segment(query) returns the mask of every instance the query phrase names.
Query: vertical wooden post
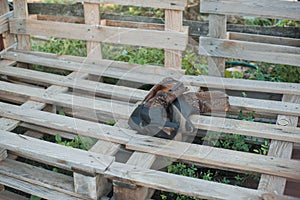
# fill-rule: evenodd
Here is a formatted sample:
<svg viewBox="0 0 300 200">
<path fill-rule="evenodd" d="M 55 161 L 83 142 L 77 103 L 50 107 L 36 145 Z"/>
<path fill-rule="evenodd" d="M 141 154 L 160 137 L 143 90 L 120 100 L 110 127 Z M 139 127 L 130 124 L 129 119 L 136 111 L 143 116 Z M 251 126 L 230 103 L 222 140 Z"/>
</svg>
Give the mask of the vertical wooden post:
<svg viewBox="0 0 300 200">
<path fill-rule="evenodd" d="M 182 32 L 183 30 L 183 24 L 182 26 L 183 18 L 183 11 L 171 10 L 165 10 L 165 30 L 167 31 L 171 31 Z M 171 50 L 165 49 L 165 67 L 169 68 L 180 69 L 181 69 L 182 57 L 182 53 L 181 51 Z"/>
<path fill-rule="evenodd" d="M 258 189 L 261 190 L 280 195 L 283 195 L 284 193 L 286 182 L 286 178 L 279 177 L 275 176 L 266 175 L 262 175 L 259 184 Z M 270 156 L 278 157 L 282 158 L 291 159 L 293 147 L 293 143 L 274 140 L 272 140 L 270 146 L 268 154 Z M 296 116 L 289 116 L 279 115 L 277 118 L 277 125 L 282 126 L 286 126 L 297 127 L 298 121 L 298 117 Z M 282 101 L 287 102 L 300 103 L 300 96 L 292 95 L 284 95 Z"/>
<path fill-rule="evenodd" d="M 14 38 L 13 34 L 9 34 L 8 32 L 6 33 L 4 33 L 0 35 L 0 51 L 5 48 L 9 47 L 10 46 L 15 42 L 15 38 Z M 3 15 L 9 12 L 9 8 L 8 1 L 6 0 L 0 0 L 0 15 Z"/>
<path fill-rule="evenodd" d="M 210 14 L 209 17 L 209 36 L 213 38 L 218 38 L 225 39 L 227 30 L 226 29 L 226 22 L 227 20 L 225 15 L 220 15 Z M 225 73 L 225 58 L 213 57 L 208 57 L 208 71 L 209 75 L 214 76 L 221 76 L 223 77 Z"/>
<path fill-rule="evenodd" d="M 25 0 L 14 0 L 14 17 L 17 18 L 24 18 L 22 19 L 28 18 L 28 12 L 27 1 Z M 28 35 L 18 34 L 17 36 L 18 42 L 17 49 L 24 50 L 30 50 L 31 48 L 30 40 L 30 36 Z"/>
<path fill-rule="evenodd" d="M 84 12 L 85 24 L 95 25 L 99 25 L 100 23 L 100 6 L 99 4 L 91 3 L 84 3 Z M 96 58 L 97 59 L 102 58 L 101 43 L 99 42 L 93 42 L 87 41 L 87 59 L 91 58 L 92 60 Z M 89 62 L 89 60 L 86 61 Z"/>
</svg>

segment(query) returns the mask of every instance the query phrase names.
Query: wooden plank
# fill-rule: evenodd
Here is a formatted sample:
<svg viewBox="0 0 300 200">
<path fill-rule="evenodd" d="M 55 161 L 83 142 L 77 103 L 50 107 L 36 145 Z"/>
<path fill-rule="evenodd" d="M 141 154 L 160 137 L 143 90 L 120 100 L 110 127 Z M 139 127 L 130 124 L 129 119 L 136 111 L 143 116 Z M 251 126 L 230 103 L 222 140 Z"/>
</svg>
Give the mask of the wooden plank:
<svg viewBox="0 0 300 200">
<path fill-rule="evenodd" d="M 69 195 L 75 197 L 82 198 L 82 196 L 75 193 L 74 190 L 73 181 L 72 177 L 59 173 L 55 172 L 31 165 L 23 163 L 9 159 L 8 159 L 0 163 L 0 174 L 16 179 L 16 180 L 25 181 L 34 185 L 36 185 L 58 192 L 62 193 L 62 195 Z"/>
<path fill-rule="evenodd" d="M 84 3 L 84 14 L 85 24 L 93 25 L 95 26 L 100 25 L 100 6 L 99 4 L 91 3 Z M 87 41 L 87 62 L 90 60 L 88 59 L 92 57 L 95 58 L 102 58 L 102 53 L 101 44 L 96 42 L 91 42 Z"/>
<path fill-rule="evenodd" d="M 41 21 L 28 19 L 11 19 L 10 22 L 10 29 L 11 33 L 20 34 L 25 34 L 54 37 L 100 42 L 104 42 L 120 44 L 126 44 L 131 45 L 144 46 L 156 48 L 163 48 L 175 50 L 185 50 L 187 43 L 187 39 L 188 37 L 186 33 L 173 32 L 169 31 L 160 31 L 140 29 L 134 29 L 114 27 L 102 26 L 98 26 L 82 24 L 76 24 L 60 22 Z"/>
<path fill-rule="evenodd" d="M 275 176 L 263 175 L 262 174 L 260 181 L 258 189 L 278 194 L 283 194 L 285 190 L 286 180 L 285 178 Z M 282 158 L 291 159 L 292 155 L 293 147 L 293 142 L 285 142 L 276 140 L 272 140 L 270 146 L 269 150 L 268 155 Z M 298 117 L 290 116 L 279 115 L 277 119 L 277 124 L 280 126 L 284 126 L 297 127 L 298 121 Z M 300 98 L 299 96 L 291 95 L 284 95 L 282 101 L 289 102 L 300 103 Z"/>
<path fill-rule="evenodd" d="M 123 183 L 116 181 L 113 182 L 114 188 L 113 187 L 114 195 L 114 199 L 116 200 L 131 199 L 137 199 L 142 200 L 147 199 L 150 195 L 150 197 L 153 196 L 148 194 L 153 194 L 151 189 L 148 188 L 135 185 Z M 144 168 L 146 169 L 151 168 L 151 167 L 156 159 L 156 155 L 146 153 L 134 152 L 127 161 L 126 164 Z M 128 126 L 127 121 L 121 120 L 117 123 L 118 128 L 119 127 L 124 128 L 128 128 Z"/>
<path fill-rule="evenodd" d="M 277 125 L 255 122 L 244 121 L 225 118 L 213 117 L 205 116 L 201 115 L 194 115 L 190 118 L 196 128 L 200 129 L 213 131 L 225 133 L 231 133 L 248 136 L 251 136 L 259 138 L 271 139 L 291 142 L 300 143 L 300 129 L 292 127 L 279 127 Z"/>
<path fill-rule="evenodd" d="M 1 24 L 0 22 L 0 32 L 0 37 L 2 37 L 1 42 L 4 48 L 8 48 L 9 47 L 15 43 L 15 39 L 13 35 L 8 33 L 4 33 L 7 27 L 7 24 Z M 9 10 L 8 1 L 6 0 L 0 0 L 0 15 L 3 15 L 5 19 L 7 17 L 6 14 L 9 13 L 10 13 Z M 1 48 L 0 52 L 2 50 Z"/>
<path fill-rule="evenodd" d="M 82 194 L 89 197 L 89 198 L 97 200 L 101 197 L 106 195 L 112 189 L 112 185 L 102 174 L 98 174 L 95 176 L 86 176 L 82 174 L 78 173 L 74 173 L 73 175 L 74 179 L 74 185 L 76 193 Z M 114 156 L 119 149 L 121 145 L 106 141 L 98 140 L 98 141 L 89 151 L 91 152 L 98 153 L 109 156 Z"/>
<path fill-rule="evenodd" d="M 44 198 L 51 200 L 77 200 L 81 198 L 76 197 L 68 196 L 70 195 L 65 195 L 62 193 L 54 191 L 55 190 L 45 188 L 38 185 L 32 184 L 25 181 L 17 180 L 8 176 L 0 174 L 0 178 L 1 182 L 2 183 L 10 187 L 14 188 L 18 188 L 18 190 L 24 191 L 24 192 L 38 196 Z"/>
<path fill-rule="evenodd" d="M 254 34 L 238 33 L 232 32 L 228 32 L 229 35 L 228 36 L 230 40 L 238 40 L 252 42 L 265 43 L 278 45 L 291 46 L 300 47 L 300 41 L 299 39 L 280 37 L 270 36 L 266 36 Z"/>
<path fill-rule="evenodd" d="M 143 0 L 134 0 L 130 1 L 124 0 L 86 0 L 83 2 L 102 4 L 115 4 L 120 5 L 131 6 L 148 7 L 165 9 L 180 10 L 184 10 L 185 6 L 187 5 L 187 1 L 177 0 L 163 0 L 165 1 L 157 0 L 153 0 L 150 2 L 146 2 Z M 77 0 L 75 1 L 80 3 L 83 1 Z"/>
<path fill-rule="evenodd" d="M 21 155 L 29 158 L 56 166 L 76 171 L 80 171 L 92 174 L 99 173 L 103 173 L 109 165 L 113 162 L 114 158 L 112 157 L 85 151 L 56 144 L 25 136 L 16 134 L 0 130 L 0 139 L 1 137 L 0 147 L 14 152 Z M 44 147 L 47 146 L 47 148 Z"/>
<path fill-rule="evenodd" d="M 298 198 L 289 197 L 285 196 L 285 197 L 277 195 L 262 191 L 250 189 L 224 184 L 187 177 L 153 170 L 147 170 L 143 168 L 138 167 L 115 162 L 107 169 L 106 174 L 108 177 L 122 181 L 128 181 L 135 184 L 160 190 L 177 193 L 208 199 L 250 199 L 257 200 L 270 198 L 277 199 L 296 199 Z"/>
<path fill-rule="evenodd" d="M 179 32 L 183 32 L 183 28 L 182 24 L 183 18 L 183 11 L 165 10 L 165 30 L 168 31 Z M 165 50 L 165 61 L 164 63 L 167 68 L 181 69 L 182 57 L 182 52 L 178 51 L 174 51 L 166 49 Z"/>
<path fill-rule="evenodd" d="M 299 165 L 300 161 L 290 160 L 242 152 L 237 152 L 224 149 L 219 149 L 211 147 L 160 139 L 136 134 L 136 132 L 131 130 L 119 128 L 93 122 L 86 121 L 78 119 L 35 110 L 21 109 L 16 106 L 1 103 L 1 105 L 5 105 L 5 107 L 1 107 L 0 111 L 2 116 L 9 117 L 26 122 L 54 129 L 71 132 L 85 136 L 89 136 L 107 141 L 116 142 L 122 144 L 128 144 L 125 146 L 129 149 L 170 157 L 177 159 L 181 159 L 198 163 L 202 165 L 217 166 L 215 167 L 230 169 L 251 171 L 275 175 L 298 180 L 300 179 Z M 6 109 L 10 113 L 3 114 Z M 226 159 L 226 164 L 223 163 Z"/>
<path fill-rule="evenodd" d="M 224 15 L 214 15 L 210 14 L 209 17 L 209 36 L 213 38 L 219 38 L 223 39 L 226 38 L 226 27 L 227 17 Z M 208 74 L 212 76 L 217 76 L 224 77 L 225 71 L 225 58 L 209 57 L 207 58 L 208 66 Z M 200 43 L 200 47 L 202 44 L 203 43 Z"/>
<path fill-rule="evenodd" d="M 1 192 L 0 193 L 0 199 L 3 200 L 27 200 L 29 199 L 25 197 L 8 191 L 3 191 Z"/>
<path fill-rule="evenodd" d="M 245 0 L 201 0 L 200 5 L 200 12 L 204 13 L 219 14 L 230 15 L 253 16 L 269 18 L 289 19 L 292 20 L 299 20 L 300 18 L 299 9 L 300 11 L 300 2 L 294 1 L 262 0 L 255 0 L 251 1 Z"/>
<path fill-rule="evenodd" d="M 96 83 L 91 81 L 81 80 L 79 79 L 75 82 L 79 84 L 74 84 L 73 78 L 60 76 L 61 75 L 50 74 L 31 70 L 11 67 L 3 65 L 0 69 L 0 73 L 2 74 L 24 79 L 31 79 L 38 82 L 59 85 L 67 87 L 75 87 L 73 88 L 89 91 L 93 90 L 92 92 L 100 93 L 108 97 L 113 93 L 110 91 L 116 91 L 112 97 L 120 98 L 124 97 L 129 94 L 133 100 L 142 100 L 146 94 L 146 91 L 136 90 L 134 94 L 131 88 L 120 86 L 116 87 L 108 84 Z M 233 90 L 250 91 L 263 92 L 283 94 L 291 94 L 300 95 L 300 85 L 295 83 L 290 83 L 274 82 L 251 80 L 237 79 L 223 78 L 207 76 L 184 76 L 182 81 L 186 83 L 185 84 L 198 87 L 219 88 Z M 145 83 L 154 84 L 156 79 L 154 80 L 145 78 Z M 22 58 L 19 60 L 28 62 L 30 61 Z M 115 71 L 114 66 L 113 65 L 111 71 Z M 167 72 L 161 71 L 160 74 L 168 73 Z M 57 63 L 56 59 L 52 61 Z M 32 57 L 33 60 L 37 57 Z M 12 58 L 10 55 L 7 57 Z M 30 58 L 30 54 L 28 58 Z M 118 68 L 116 65 L 116 69 Z M 71 69 L 77 70 L 73 68 Z M 117 88 L 121 88 L 120 90 Z"/>
<path fill-rule="evenodd" d="M 200 45 L 199 54 L 209 56 L 216 56 L 228 58 L 244 59 L 247 60 L 260 61 L 278 64 L 283 64 L 296 66 L 300 66 L 299 59 L 300 61 L 300 48 L 280 45 L 267 44 L 250 42 L 234 40 L 214 39 L 215 38 L 200 37 Z"/>
<path fill-rule="evenodd" d="M 162 24 L 153 23 L 135 22 L 115 20 L 111 20 L 103 19 L 105 20 L 101 20 L 101 24 L 105 24 L 107 26 L 123 27 L 132 28 L 137 28 L 153 30 L 164 30 L 164 25 Z"/>
<path fill-rule="evenodd" d="M 14 0 L 14 17 L 17 18 L 21 18 L 25 19 L 28 18 L 28 12 L 27 1 L 25 0 Z M 30 38 L 29 34 L 23 33 L 21 33 L 17 35 L 18 44 L 17 48 L 23 50 L 29 50 L 31 49 Z M 10 29 L 10 33 L 12 33 L 11 31 Z"/>
<path fill-rule="evenodd" d="M 52 68 L 62 69 L 72 71 L 93 74 L 91 75 L 103 76 L 122 79 L 123 80 L 133 81 L 143 83 L 155 84 L 160 81 L 166 76 L 171 76 L 175 78 L 179 78 L 183 75 L 181 71 L 175 71 L 171 69 L 165 69 L 161 67 L 146 65 L 143 66 L 135 64 L 130 65 L 124 62 L 119 62 L 107 60 L 98 61 L 94 60 L 96 64 L 91 64 L 83 63 L 85 58 L 81 57 L 62 57 L 54 56 L 52 53 L 50 58 L 48 55 L 48 57 L 37 54 L 32 54 L 16 52 L 5 52 L 0 56 L 3 58 L 14 60 L 21 62 L 46 66 Z"/>
<path fill-rule="evenodd" d="M 250 91 L 263 92 L 281 94 L 291 94 L 300 95 L 300 85 L 296 83 L 271 82 L 266 81 L 250 80 L 241 79 L 223 78 L 207 76 L 184 76 L 185 78 L 184 80 L 192 86 L 202 87 L 215 88 L 226 89 L 231 90 Z"/>
<path fill-rule="evenodd" d="M 171 141 L 166 141 L 158 140 L 150 138 L 144 140 L 144 139 L 139 138 L 139 140 L 132 139 L 127 143 L 126 148 L 137 151 L 145 152 L 154 154 L 178 159 L 183 160 L 191 161 L 198 164 L 215 168 L 215 167 L 229 170 L 248 171 L 256 172 L 261 173 L 266 173 L 272 175 L 288 178 L 299 182 L 300 178 L 299 166 L 300 162 L 298 161 L 280 158 L 275 158 L 270 156 L 266 156 L 249 153 L 235 151 L 224 149 L 220 149 L 207 146 L 202 146 L 193 144 L 189 144 L 181 142 Z M 286 164 L 290 162 L 293 163 Z"/>
<path fill-rule="evenodd" d="M 8 23 L 8 19 L 13 16 L 13 11 L 8 12 L 4 14 L 2 14 L 3 10 L 2 9 L 2 13 L 0 10 L 0 36 L 3 33 L 7 32 L 9 29 Z"/>
</svg>

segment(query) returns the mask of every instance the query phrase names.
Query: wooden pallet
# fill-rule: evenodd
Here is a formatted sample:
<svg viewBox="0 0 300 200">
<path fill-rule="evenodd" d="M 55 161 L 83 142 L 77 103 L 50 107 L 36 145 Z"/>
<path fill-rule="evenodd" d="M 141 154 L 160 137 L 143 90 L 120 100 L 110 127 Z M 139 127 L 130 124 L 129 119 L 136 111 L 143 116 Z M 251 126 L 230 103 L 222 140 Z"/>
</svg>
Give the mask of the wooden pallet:
<svg viewBox="0 0 300 200">
<path fill-rule="evenodd" d="M 184 28 L 176 23 L 181 17 L 186 4 L 179 0 L 147 2 L 146 6 L 165 8 L 167 17 L 165 30 L 126 29 L 99 25 L 100 21 L 98 9 L 100 1 L 84 1 L 85 24 L 78 24 L 58 22 L 51 22 L 29 19 L 25 0 L 14 0 L 15 10 L 10 14 L 5 0 L 0 0 L 0 23 L 6 49 L 1 51 L 0 72 L 0 98 L 0 183 L 7 187 L 14 188 L 47 199 L 108 199 L 107 194 L 113 190 L 113 199 L 150 199 L 155 189 L 208 199 L 298 199 L 290 195 L 295 191 L 284 193 L 286 180 L 289 184 L 300 185 L 300 159 L 291 159 L 291 152 L 300 142 L 300 131 L 298 127 L 300 85 L 291 83 L 276 83 L 246 80 L 228 79 L 210 76 L 185 76 L 178 68 L 180 61 L 180 52 L 187 44 L 187 33 Z M 210 146 L 195 144 L 187 141 L 169 140 L 138 134 L 127 126 L 127 120 L 137 103 L 145 97 L 147 91 L 135 88 L 136 84 L 155 84 L 168 75 L 181 80 L 192 90 L 202 87 L 232 91 L 256 92 L 283 95 L 282 101 L 234 96 L 230 96 L 231 112 L 234 116 L 239 110 L 254 111 L 263 118 L 277 119 L 277 124 L 242 121 L 222 116 L 195 116 L 191 118 L 196 127 L 202 130 L 215 131 L 268 139 L 272 140 L 269 155 L 262 155 L 217 148 Z M 160 169 L 177 160 L 217 169 L 236 172 L 250 172 L 263 174 L 258 189 L 246 188 L 167 173 Z M 101 59 L 101 42 L 112 42 L 168 49 L 166 56 L 166 68 L 154 66 L 141 66 Z M 87 58 L 30 51 L 30 35 L 49 36 L 87 40 Z M 40 139 L 44 136 L 52 137 L 57 134 L 70 139 L 78 135 L 99 139 L 97 143 L 88 151 L 71 148 Z M 68 71 L 68 75 L 54 74 L 35 70 L 31 65 L 38 65 Z M 0 193 L 0 199 L 21 199 L 15 194 L 5 190 Z M 45 166 L 55 167 L 70 173 L 62 173 L 38 167 L 33 164 L 39 163 Z M 115 85 L 104 82 L 104 77 L 122 80 Z M 118 31 L 120 38 L 106 39 L 103 34 L 108 36 Z M 18 37 L 17 49 L 11 48 L 15 45 L 12 33 Z M 116 0 L 112 3 L 127 5 L 129 1 Z M 131 4 L 145 6 L 144 1 L 136 0 Z M 112 126 L 105 124 L 110 120 L 116 120 L 116 124 Z M 56 114 L 59 110 L 64 110 L 65 115 Z M 8 17 L 10 33 L 6 27 Z M 221 64 L 224 58 L 217 58 Z M 23 134 L 16 134 L 20 128 Z M 151 39 L 145 40 L 148 35 Z"/>
</svg>

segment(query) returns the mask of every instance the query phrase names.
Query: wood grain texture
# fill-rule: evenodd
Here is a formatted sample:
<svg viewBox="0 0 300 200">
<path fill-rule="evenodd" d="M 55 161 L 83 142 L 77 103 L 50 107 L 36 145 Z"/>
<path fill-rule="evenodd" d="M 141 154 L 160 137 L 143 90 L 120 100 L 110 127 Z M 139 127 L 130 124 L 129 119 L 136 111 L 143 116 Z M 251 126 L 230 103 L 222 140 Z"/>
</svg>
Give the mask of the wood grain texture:
<svg viewBox="0 0 300 200">
<path fill-rule="evenodd" d="M 234 40 L 229 40 L 200 37 L 200 47 L 199 52 L 201 55 L 212 56 L 218 56 L 228 58 L 244 59 L 247 60 L 260 61 L 278 64 L 283 64 L 296 66 L 300 66 L 299 62 L 300 56 L 300 47 L 295 47 L 279 45 L 267 44 L 250 42 Z"/>
<path fill-rule="evenodd" d="M 15 37 L 7 32 L 9 28 L 8 27 L 8 21 L 7 17 L 11 17 L 11 13 L 12 14 L 9 10 L 8 1 L 6 0 L 0 0 L 0 14 L 1 18 L 0 27 L 0 34 L 3 40 L 1 42 L 4 48 L 8 48 L 9 47 L 15 43 Z"/>
<path fill-rule="evenodd" d="M 181 80 L 187 84 L 193 86 L 200 87 L 217 88 L 235 90 L 264 92 L 271 93 L 300 95 L 300 85 L 295 83 L 272 82 L 251 80 L 237 79 L 226 78 L 206 76 L 178 76 L 178 74 L 164 68 L 153 66 L 147 66 L 139 67 L 139 65 L 128 65 L 127 63 L 102 60 L 97 66 L 80 63 L 85 59 L 82 57 L 61 57 L 51 54 L 47 54 L 48 56 L 44 54 L 36 54 L 28 52 L 5 52 L 1 57 L 21 62 L 42 65 L 49 67 L 74 71 L 79 71 L 97 75 L 101 74 L 101 70 L 110 64 L 109 70 L 103 70 L 103 75 L 115 78 L 121 78 L 124 80 L 133 80 L 137 82 L 141 81 L 148 84 L 155 84 L 161 80 L 167 75 Z M 8 71 L 4 62 L 2 73 L 7 74 L 12 73 L 11 76 L 24 77 L 25 78 L 27 74 L 32 76 L 39 81 L 43 82 L 41 77 L 38 77 L 43 74 L 37 72 L 23 71 L 18 75 L 10 67 Z M 58 78 L 58 76 L 45 74 L 45 82 L 52 84 L 52 82 L 48 82 L 48 77 L 53 79 L 58 84 L 62 84 L 64 78 Z M 81 84 L 78 87 L 87 88 L 89 84 L 87 82 L 81 82 L 87 85 L 80 86 Z M 136 69 L 130 73 L 127 73 L 132 67 Z M 99 88 L 105 87 L 103 85 L 99 85 Z M 143 75 L 143 81 L 141 78 L 141 72 Z M 124 74 L 128 74 L 125 77 Z"/>
<path fill-rule="evenodd" d="M 183 31 L 182 20 L 183 22 L 183 11 L 165 10 L 165 29 L 166 31 L 181 32 Z M 166 49 L 165 50 L 165 67 L 169 68 L 180 69 L 181 69 L 182 57 L 182 52 L 178 51 L 174 51 Z"/>
<path fill-rule="evenodd" d="M 78 170 L 92 174 L 99 173 L 103 173 L 109 165 L 113 162 L 114 158 L 109 156 L 88 152 L 81 150 L 67 147 L 57 144 L 51 143 L 37 139 L 4 131 L 0 131 L 0 147 L 4 148 L 21 155 L 35 160 L 53 164 L 53 165 L 71 170 Z M 47 148 L 43 147 L 47 146 Z"/>
<path fill-rule="evenodd" d="M 100 25 L 100 6 L 99 4 L 89 3 L 84 3 L 84 14 L 85 24 L 93 25 L 95 26 Z M 87 63 L 91 57 L 101 59 L 102 57 L 102 52 L 101 43 L 87 41 Z"/>
<path fill-rule="evenodd" d="M 27 19 L 11 19 L 10 22 L 10 32 L 17 34 L 24 34 L 64 38 L 83 40 L 98 42 L 104 42 L 120 44 L 126 44 L 131 45 L 144 46 L 156 48 L 162 48 L 178 50 L 185 50 L 187 43 L 187 34 L 183 33 L 167 31 L 159 31 L 151 30 L 135 29 L 114 27 L 89 25 L 83 24 L 77 24 L 58 22 L 42 21 Z"/>
<path fill-rule="evenodd" d="M 250 189 L 234 186 L 228 184 L 224 184 L 187 177 L 153 170 L 146 170 L 146 169 L 128 165 L 114 162 L 109 168 L 106 173 L 108 177 L 122 181 L 129 181 L 132 183 L 146 187 L 150 187 L 159 190 L 167 191 L 177 193 L 185 194 L 185 195 L 208 199 L 249 199 L 258 200 L 271 198 L 276 199 L 297 199 L 292 197 L 285 197 L 277 195 L 271 194 L 267 192 Z"/>
<path fill-rule="evenodd" d="M 187 5 L 187 1 L 185 0 L 162 0 L 164 1 L 158 0 L 147 1 L 141 0 L 134 0 L 130 1 L 124 0 L 85 0 L 84 2 L 94 3 L 101 4 L 112 4 L 123 5 L 132 6 L 149 7 L 167 9 L 180 10 L 184 10 L 185 6 Z M 82 1 L 76 0 L 77 2 L 81 2 Z"/>
<path fill-rule="evenodd" d="M 276 176 L 262 175 L 260 181 L 258 189 L 278 194 L 283 194 L 285 190 L 286 183 L 286 179 L 281 177 Z M 293 147 L 294 144 L 292 140 L 292 142 L 287 142 L 275 140 L 272 140 L 270 144 L 268 155 L 282 158 L 291 159 L 292 155 Z M 278 126 L 297 127 L 298 121 L 298 117 L 292 116 L 279 115 L 277 119 L 277 124 Z M 295 95 L 284 95 L 282 101 L 287 102 L 300 103 L 300 97 Z"/>
<path fill-rule="evenodd" d="M 300 18 L 299 9 L 300 11 L 300 2 L 294 1 L 260 0 L 254 0 L 250 1 L 246 0 L 201 0 L 200 12 L 204 13 L 219 14 L 232 15 L 253 16 L 269 18 L 289 19 L 292 20 L 299 20 Z"/>
<path fill-rule="evenodd" d="M 15 0 L 14 3 L 14 17 L 16 18 L 20 18 L 24 19 L 28 18 L 28 12 L 27 1 L 25 0 Z M 17 36 L 18 45 L 17 48 L 23 50 L 29 50 L 31 49 L 30 38 L 29 34 L 23 33 L 19 34 Z M 11 30 L 10 33 L 12 33 Z"/>
<path fill-rule="evenodd" d="M 289 38 L 283 37 L 267 36 L 263 35 L 251 34 L 242 33 L 228 32 L 228 39 L 233 40 L 238 40 L 252 42 L 263 43 L 279 45 L 288 46 L 300 47 L 300 39 Z"/>
<path fill-rule="evenodd" d="M 209 17 L 209 36 L 213 38 L 218 38 L 225 39 L 226 37 L 226 25 L 227 19 L 225 15 L 216 15 L 210 14 Z M 211 56 L 207 58 L 208 66 L 208 74 L 212 76 L 215 76 L 224 77 L 225 71 L 225 58 L 211 57 Z M 200 46 L 202 45 L 200 42 Z"/>
<path fill-rule="evenodd" d="M 16 179 L 16 180 L 25 181 L 34 185 L 37 185 L 41 187 L 61 193 L 64 196 L 69 195 L 75 197 L 82 198 L 82 196 L 75 193 L 74 190 L 73 181 L 72 177 L 59 173 L 44 169 L 40 167 L 36 167 L 28 164 L 23 163 L 9 159 L 8 159 L 3 162 L 1 162 L 0 167 L 0 174 Z"/>
</svg>

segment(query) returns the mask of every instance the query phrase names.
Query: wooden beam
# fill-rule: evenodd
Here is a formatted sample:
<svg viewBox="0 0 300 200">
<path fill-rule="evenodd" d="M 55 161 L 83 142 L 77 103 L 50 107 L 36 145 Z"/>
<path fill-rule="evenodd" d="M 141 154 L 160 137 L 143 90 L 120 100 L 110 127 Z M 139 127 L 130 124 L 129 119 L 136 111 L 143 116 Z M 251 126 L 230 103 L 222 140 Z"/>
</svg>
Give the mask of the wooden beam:
<svg viewBox="0 0 300 200">
<path fill-rule="evenodd" d="M 179 32 L 183 32 L 182 19 L 183 21 L 183 13 L 182 11 L 166 10 L 165 11 L 165 30 L 171 32 L 169 31 Z M 182 52 L 165 49 L 165 67 L 169 68 L 180 69 L 181 69 L 182 57 Z"/>
<path fill-rule="evenodd" d="M 260 180 L 258 189 L 261 190 L 270 192 L 276 194 L 283 194 L 285 190 L 286 183 L 286 179 L 281 177 L 276 176 L 262 175 Z M 285 142 L 276 140 L 272 140 L 270 146 L 269 150 L 268 155 L 287 159 L 291 159 L 292 155 L 293 147 L 294 142 Z M 298 121 L 298 117 L 292 116 L 279 115 L 277 119 L 277 125 L 280 126 L 297 127 Z M 298 103 L 299 105 L 300 101 L 300 96 L 290 95 L 284 95 L 282 101 L 289 102 Z"/>
<path fill-rule="evenodd" d="M 278 1 L 274 0 L 270 2 L 269 0 L 254 0 L 250 1 L 246 0 L 201 0 L 200 12 L 205 13 L 218 14 L 231 15 L 252 16 L 268 18 L 274 18 L 294 20 L 299 20 L 300 18 L 299 9 L 300 11 L 300 2 L 294 1 Z"/>
<path fill-rule="evenodd" d="M 227 17 L 224 15 L 214 15 L 210 14 L 209 17 L 209 36 L 213 38 L 222 38 L 222 39 L 226 38 L 226 23 Z M 217 76 L 224 77 L 225 71 L 225 58 L 217 57 L 213 56 L 215 55 L 211 55 L 207 57 L 208 67 L 208 74 L 212 76 Z M 202 42 L 200 42 L 200 50 L 202 47 Z"/>
<path fill-rule="evenodd" d="M 217 39 L 213 38 L 201 37 L 200 42 L 201 45 L 199 51 L 200 55 L 213 56 L 218 56 L 227 58 L 246 59 L 244 60 L 260 61 L 272 63 L 277 64 L 283 64 L 295 66 L 300 66 L 299 59 L 300 61 L 300 48 L 298 47 L 268 44 L 242 41 L 236 40 Z"/>
<path fill-rule="evenodd" d="M 111 43 L 144 46 L 156 48 L 165 48 L 175 50 L 185 50 L 187 43 L 187 34 L 183 32 L 159 31 L 154 30 L 134 29 L 114 27 L 104 26 L 98 26 L 83 24 L 78 24 L 59 22 L 42 21 L 29 19 L 11 19 L 10 22 L 10 32 L 17 34 L 23 34 L 65 38 L 98 42 L 106 42 Z"/>
</svg>

